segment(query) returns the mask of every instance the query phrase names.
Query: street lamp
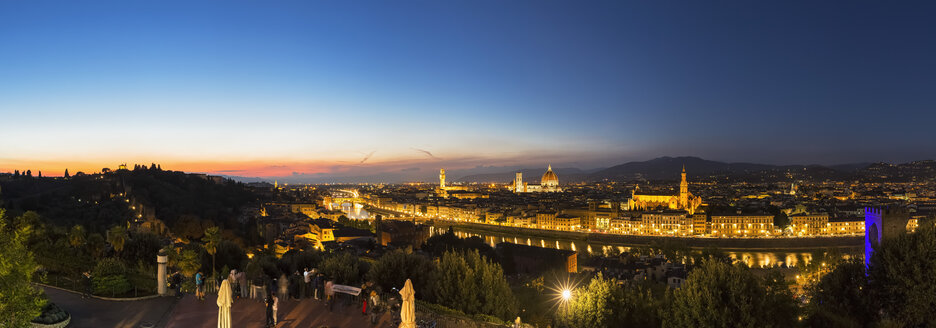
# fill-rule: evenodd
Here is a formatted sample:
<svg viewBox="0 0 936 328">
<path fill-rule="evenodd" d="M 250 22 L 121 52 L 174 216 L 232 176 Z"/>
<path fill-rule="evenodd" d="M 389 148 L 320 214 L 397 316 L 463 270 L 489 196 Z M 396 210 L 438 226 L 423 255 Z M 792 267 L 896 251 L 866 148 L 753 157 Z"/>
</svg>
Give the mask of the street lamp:
<svg viewBox="0 0 936 328">
<path fill-rule="evenodd" d="M 571 290 L 567 289 L 565 289 L 561 291 L 561 298 L 563 302 L 568 302 L 571 298 L 572 297 Z"/>
</svg>

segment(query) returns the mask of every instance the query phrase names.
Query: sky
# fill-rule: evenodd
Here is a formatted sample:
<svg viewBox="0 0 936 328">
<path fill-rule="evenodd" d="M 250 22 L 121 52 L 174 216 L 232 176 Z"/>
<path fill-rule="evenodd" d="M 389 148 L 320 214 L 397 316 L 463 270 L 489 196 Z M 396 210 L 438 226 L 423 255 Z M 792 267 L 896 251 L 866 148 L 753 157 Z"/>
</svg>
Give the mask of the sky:
<svg viewBox="0 0 936 328">
<path fill-rule="evenodd" d="M 587 169 L 664 156 L 697 156 L 712 160 L 788 164 L 831 164 L 884 161 L 897 162 L 936 158 L 936 19 L 936 3 L 923 1 L 451 1 L 0 1 L 0 172 L 29 169 L 53 176 L 81 170 L 92 172 L 121 163 L 156 163 L 173 170 L 300 181 L 372 176 L 407 180 L 435 176 L 441 167 L 461 173 L 505 171 L 521 167 L 573 167 Z"/>
</svg>

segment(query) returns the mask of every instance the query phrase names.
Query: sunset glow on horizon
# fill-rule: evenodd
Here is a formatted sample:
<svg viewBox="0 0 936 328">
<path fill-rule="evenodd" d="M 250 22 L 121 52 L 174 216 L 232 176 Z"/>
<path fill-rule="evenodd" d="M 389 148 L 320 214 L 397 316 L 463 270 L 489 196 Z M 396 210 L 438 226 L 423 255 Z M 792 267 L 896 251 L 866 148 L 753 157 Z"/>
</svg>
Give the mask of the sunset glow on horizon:
<svg viewBox="0 0 936 328">
<path fill-rule="evenodd" d="M 662 156 L 697 156 L 713 160 L 778 164 L 833 164 L 882 161 L 903 162 L 936 157 L 928 123 L 934 120 L 932 84 L 936 69 L 929 61 L 936 53 L 930 17 L 909 8 L 863 4 L 743 4 L 725 9 L 713 4 L 687 4 L 600 2 L 587 6 L 565 2 L 521 3 L 490 1 L 455 3 L 401 3 L 285 2 L 278 6 L 249 2 L 215 3 L 167 2 L 163 3 L 105 2 L 83 3 L 0 2 L 0 63 L 0 172 L 30 169 L 51 176 L 129 164 L 159 163 L 172 170 L 264 178 L 377 176 L 394 181 L 426 180 L 441 166 L 455 170 L 493 167 L 506 170 L 552 166 L 591 169 Z M 867 134 L 861 125 L 899 125 L 902 133 Z M 839 15 L 841 11 L 892 15 L 900 20 L 854 21 L 863 15 Z M 817 34 L 816 24 L 852 26 L 850 31 L 831 29 Z"/>
</svg>

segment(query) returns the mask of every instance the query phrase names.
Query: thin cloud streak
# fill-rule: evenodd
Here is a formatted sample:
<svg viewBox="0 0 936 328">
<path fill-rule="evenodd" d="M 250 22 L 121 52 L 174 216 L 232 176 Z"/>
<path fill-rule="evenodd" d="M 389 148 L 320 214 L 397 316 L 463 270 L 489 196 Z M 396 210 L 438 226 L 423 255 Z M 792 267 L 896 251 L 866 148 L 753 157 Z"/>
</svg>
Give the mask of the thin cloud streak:
<svg viewBox="0 0 936 328">
<path fill-rule="evenodd" d="M 427 155 L 431 158 L 434 159 L 439 159 L 430 152 L 426 150 L 417 148 L 410 148 L 416 151 L 421 152 Z"/>
<path fill-rule="evenodd" d="M 376 151 L 372 151 L 365 156 L 358 164 L 364 164 L 367 160 L 371 158 L 371 156 L 377 151 L 375 150 Z"/>
</svg>

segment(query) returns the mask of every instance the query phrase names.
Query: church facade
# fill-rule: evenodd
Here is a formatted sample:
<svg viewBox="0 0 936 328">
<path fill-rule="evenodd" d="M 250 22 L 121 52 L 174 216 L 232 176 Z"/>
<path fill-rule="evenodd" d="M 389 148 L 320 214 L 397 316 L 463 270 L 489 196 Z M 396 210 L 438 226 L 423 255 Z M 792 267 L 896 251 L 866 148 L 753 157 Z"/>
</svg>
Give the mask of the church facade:
<svg viewBox="0 0 936 328">
<path fill-rule="evenodd" d="M 661 195 L 645 194 L 641 193 L 637 185 L 632 192 L 632 196 L 628 202 L 628 208 L 631 210 L 649 210 L 661 207 L 676 210 L 684 210 L 693 215 L 702 202 L 701 197 L 693 196 L 688 190 L 688 185 L 686 177 L 685 167 L 683 167 L 679 191 L 678 195 Z"/>
<path fill-rule="evenodd" d="M 517 172 L 515 179 L 510 186 L 511 191 L 517 193 L 540 192 L 560 192 L 563 190 L 559 186 L 558 176 L 553 172 L 549 164 L 547 170 L 543 175 L 540 181 L 540 184 L 529 184 L 523 181 L 522 172 Z"/>
</svg>

